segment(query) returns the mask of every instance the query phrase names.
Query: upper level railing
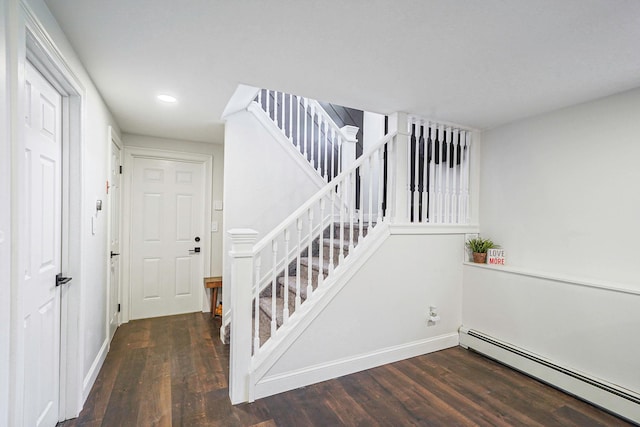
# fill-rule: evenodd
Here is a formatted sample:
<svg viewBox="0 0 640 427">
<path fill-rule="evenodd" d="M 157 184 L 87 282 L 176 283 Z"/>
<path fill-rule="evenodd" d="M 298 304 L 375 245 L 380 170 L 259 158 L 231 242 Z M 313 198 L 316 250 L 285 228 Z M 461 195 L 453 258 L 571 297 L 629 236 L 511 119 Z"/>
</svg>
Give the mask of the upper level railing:
<svg viewBox="0 0 640 427">
<path fill-rule="evenodd" d="M 411 115 L 408 119 L 408 131 L 410 135 L 409 164 L 407 171 L 409 175 L 409 186 L 410 220 L 414 223 L 445 224 L 469 224 L 470 176 L 471 131 L 457 127 L 426 121 Z"/>
<path fill-rule="evenodd" d="M 272 90 L 263 89 L 258 92 L 255 100 L 292 143 L 309 162 L 316 171 L 328 182 L 341 172 L 345 164 L 349 164 L 353 159 L 342 159 L 344 142 L 355 142 L 355 133 L 349 133 L 351 127 L 340 128 L 326 112 L 316 100 Z"/>
</svg>

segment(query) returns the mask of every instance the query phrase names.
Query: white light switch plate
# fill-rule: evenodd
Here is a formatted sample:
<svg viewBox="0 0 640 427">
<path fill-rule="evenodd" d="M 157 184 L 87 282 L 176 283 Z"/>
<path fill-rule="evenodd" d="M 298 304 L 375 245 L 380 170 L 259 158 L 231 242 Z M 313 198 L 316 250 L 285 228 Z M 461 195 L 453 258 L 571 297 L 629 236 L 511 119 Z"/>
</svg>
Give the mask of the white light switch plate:
<svg viewBox="0 0 640 427">
<path fill-rule="evenodd" d="M 211 223 L 211 232 L 217 232 L 218 230 L 218 223 L 219 222 L 215 221 Z"/>
<path fill-rule="evenodd" d="M 222 200 L 214 200 L 213 204 L 214 210 L 218 211 L 222 211 L 223 209 L 223 204 Z"/>
</svg>

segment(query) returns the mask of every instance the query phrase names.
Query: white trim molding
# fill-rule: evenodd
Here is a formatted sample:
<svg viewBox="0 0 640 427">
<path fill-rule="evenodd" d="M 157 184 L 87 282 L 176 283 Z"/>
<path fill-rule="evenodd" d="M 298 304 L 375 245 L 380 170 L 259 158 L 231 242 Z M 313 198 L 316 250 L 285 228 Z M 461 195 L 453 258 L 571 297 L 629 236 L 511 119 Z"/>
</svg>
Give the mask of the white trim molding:
<svg viewBox="0 0 640 427">
<path fill-rule="evenodd" d="M 369 369 L 391 363 L 457 346 L 460 338 L 456 332 L 435 337 L 381 349 L 368 353 L 329 362 L 282 374 L 264 377 L 255 385 L 254 398 L 258 399 L 282 392 Z"/>
</svg>

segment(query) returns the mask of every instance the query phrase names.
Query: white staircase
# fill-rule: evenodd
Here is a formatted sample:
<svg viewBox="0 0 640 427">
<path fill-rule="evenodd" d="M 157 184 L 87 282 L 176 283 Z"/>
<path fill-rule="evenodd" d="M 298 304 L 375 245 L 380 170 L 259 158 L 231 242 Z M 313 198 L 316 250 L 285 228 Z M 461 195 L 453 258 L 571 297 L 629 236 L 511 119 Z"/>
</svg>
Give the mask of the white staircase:
<svg viewBox="0 0 640 427">
<path fill-rule="evenodd" d="M 255 230 L 238 228 L 227 231 L 230 236 L 231 280 L 227 289 L 230 293 L 231 353 L 230 392 L 232 403 L 238 403 L 267 395 L 286 386 L 273 386 L 273 377 L 265 376 L 348 282 L 355 272 L 390 235 L 389 226 L 395 224 L 468 224 L 470 132 L 397 114 L 390 118 L 390 132 L 355 160 L 354 130 L 339 128 L 316 101 L 268 90 L 259 90 L 247 108 L 278 141 L 289 148 L 293 161 L 325 182 L 317 192 L 259 240 Z"/>
</svg>

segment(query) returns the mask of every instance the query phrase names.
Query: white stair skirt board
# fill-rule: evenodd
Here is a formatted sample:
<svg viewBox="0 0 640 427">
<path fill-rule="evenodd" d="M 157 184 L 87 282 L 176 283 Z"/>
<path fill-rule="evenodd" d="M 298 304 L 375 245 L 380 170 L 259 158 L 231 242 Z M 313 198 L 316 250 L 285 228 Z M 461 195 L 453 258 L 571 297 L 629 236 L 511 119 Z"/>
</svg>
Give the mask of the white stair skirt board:
<svg viewBox="0 0 640 427">
<path fill-rule="evenodd" d="M 564 366 L 556 364 L 525 349 L 520 348 L 504 342 L 478 331 L 462 326 L 459 331 L 460 345 L 478 352 L 555 387 L 613 413 L 634 423 L 640 423 L 640 394 L 617 386 Z"/>
<path fill-rule="evenodd" d="M 255 386 L 253 397 L 251 401 L 283 392 L 354 373 L 425 354 L 457 346 L 459 342 L 459 337 L 457 333 L 452 333 L 383 349 L 372 352 L 309 367 L 296 371 L 278 375 L 263 377 Z"/>
</svg>

